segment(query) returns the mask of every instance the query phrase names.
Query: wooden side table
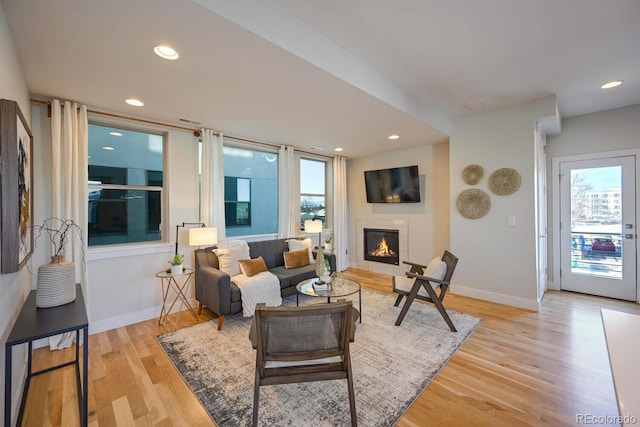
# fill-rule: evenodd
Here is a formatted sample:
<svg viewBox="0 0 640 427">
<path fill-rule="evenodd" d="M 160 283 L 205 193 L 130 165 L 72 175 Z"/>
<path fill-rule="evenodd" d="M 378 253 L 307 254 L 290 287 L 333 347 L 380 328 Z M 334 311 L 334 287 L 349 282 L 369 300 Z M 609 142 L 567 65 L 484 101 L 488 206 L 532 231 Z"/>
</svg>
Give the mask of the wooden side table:
<svg viewBox="0 0 640 427">
<path fill-rule="evenodd" d="M 163 271 L 156 273 L 156 277 L 160 278 L 162 288 L 163 304 L 160 315 L 158 319 L 158 325 L 166 326 L 168 316 L 178 300 L 181 307 L 173 326 L 173 331 L 175 331 L 183 305 L 186 306 L 193 316 L 198 320 L 198 316 L 188 300 L 186 294 L 192 282 L 194 271 L 193 269 L 184 269 L 181 275 L 173 275 L 169 272 Z"/>
<path fill-rule="evenodd" d="M 5 344 L 5 400 L 4 423 L 5 427 L 11 427 L 12 350 L 14 345 L 28 343 L 28 370 L 18 417 L 17 425 L 21 425 L 22 417 L 31 377 L 75 364 L 80 420 L 82 426 L 86 427 L 88 422 L 88 321 L 81 286 L 78 284 L 76 288 L 76 300 L 64 305 L 48 308 L 37 308 L 35 304 L 36 296 L 36 290 L 31 291 L 24 304 Z M 75 360 L 64 363 L 34 372 L 32 370 L 32 359 L 33 341 L 67 332 L 76 332 Z M 83 331 L 82 374 L 80 364 L 80 331 Z"/>
</svg>

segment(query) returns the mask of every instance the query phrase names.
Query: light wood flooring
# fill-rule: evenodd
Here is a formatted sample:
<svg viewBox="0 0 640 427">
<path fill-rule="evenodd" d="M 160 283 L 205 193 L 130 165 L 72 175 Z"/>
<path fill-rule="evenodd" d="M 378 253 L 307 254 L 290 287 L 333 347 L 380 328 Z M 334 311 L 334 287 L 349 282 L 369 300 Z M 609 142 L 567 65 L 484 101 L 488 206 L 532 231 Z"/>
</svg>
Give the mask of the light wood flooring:
<svg viewBox="0 0 640 427">
<path fill-rule="evenodd" d="M 613 385 L 600 317 L 601 307 L 640 314 L 640 305 L 570 293 L 550 291 L 545 295 L 541 312 L 534 312 L 449 294 L 444 301 L 447 308 L 483 317 L 483 321 L 400 420 L 397 426 L 474 426 L 575 425 L 577 414 L 618 415 Z M 154 319 L 90 336 L 89 401 L 89 426 L 209 426 L 214 424 L 157 343 L 155 337 L 165 331 Z M 23 426 L 79 426 L 73 367 L 69 367 L 33 378 Z M 391 277 L 352 269 L 345 273 L 367 287 L 391 293 Z M 34 370 L 73 358 L 73 349 L 53 352 L 40 348 L 34 355 Z M 191 326 L 196 320 L 184 311 L 180 317 L 179 327 Z M 207 321 L 215 316 L 205 309 L 198 321 Z"/>
</svg>

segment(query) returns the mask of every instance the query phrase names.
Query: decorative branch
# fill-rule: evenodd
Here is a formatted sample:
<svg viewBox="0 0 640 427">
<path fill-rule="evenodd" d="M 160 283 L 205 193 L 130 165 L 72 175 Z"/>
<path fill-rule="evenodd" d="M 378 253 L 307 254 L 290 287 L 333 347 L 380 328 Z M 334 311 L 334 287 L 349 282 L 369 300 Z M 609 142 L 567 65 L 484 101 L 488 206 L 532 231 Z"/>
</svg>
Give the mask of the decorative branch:
<svg viewBox="0 0 640 427">
<path fill-rule="evenodd" d="M 82 234 L 82 230 L 73 220 L 69 219 L 63 220 L 55 217 L 51 217 L 43 221 L 42 225 L 34 225 L 33 229 L 39 231 L 35 238 L 36 242 L 44 232 L 46 232 L 54 249 L 54 256 L 59 256 L 64 255 L 65 247 L 68 242 L 69 234 L 71 232 L 76 232 L 80 238 L 82 245 L 82 250 L 84 253 L 84 242 Z"/>
</svg>

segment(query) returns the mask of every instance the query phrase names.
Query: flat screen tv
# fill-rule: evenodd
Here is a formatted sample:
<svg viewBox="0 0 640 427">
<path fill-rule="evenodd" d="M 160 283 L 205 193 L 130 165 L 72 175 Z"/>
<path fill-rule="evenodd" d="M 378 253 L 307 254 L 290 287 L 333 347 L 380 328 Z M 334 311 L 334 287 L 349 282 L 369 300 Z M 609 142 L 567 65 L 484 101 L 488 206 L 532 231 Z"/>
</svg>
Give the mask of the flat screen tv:
<svg viewBox="0 0 640 427">
<path fill-rule="evenodd" d="M 410 166 L 368 171 L 364 172 L 365 177 L 366 195 L 368 203 L 416 203 L 420 202 L 420 189 L 419 184 L 418 165 Z"/>
</svg>

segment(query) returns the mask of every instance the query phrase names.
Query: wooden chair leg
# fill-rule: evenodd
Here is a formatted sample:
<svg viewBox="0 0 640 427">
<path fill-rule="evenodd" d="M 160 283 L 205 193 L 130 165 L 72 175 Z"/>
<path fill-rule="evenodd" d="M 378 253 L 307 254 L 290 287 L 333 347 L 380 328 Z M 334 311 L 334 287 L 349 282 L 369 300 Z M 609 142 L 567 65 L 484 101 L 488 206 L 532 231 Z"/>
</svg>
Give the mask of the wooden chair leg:
<svg viewBox="0 0 640 427">
<path fill-rule="evenodd" d="M 223 315 L 219 315 L 218 318 L 217 329 L 218 331 L 222 329 L 222 325 L 224 320 L 224 316 Z"/>
<path fill-rule="evenodd" d="M 413 285 L 409 294 L 406 300 L 396 321 L 394 326 L 400 326 L 409 308 L 413 302 L 420 288 L 420 284 L 418 280 L 416 280 Z"/>
<path fill-rule="evenodd" d="M 458 332 L 454 325 L 449 316 L 440 299 L 437 295 L 435 291 L 428 282 L 426 283 L 423 282 L 422 284 L 429 296 L 432 302 L 435 306 L 449 327 L 452 332 Z"/>
<path fill-rule="evenodd" d="M 260 380 L 258 371 L 256 366 L 256 371 L 254 387 L 254 396 L 253 411 L 252 426 L 257 427 L 258 425 L 259 400 L 259 396 Z"/>
<path fill-rule="evenodd" d="M 203 304 L 199 302 L 198 301 L 197 315 L 201 315 L 202 313 L 203 308 Z"/>
<path fill-rule="evenodd" d="M 355 395 L 352 376 L 351 365 L 349 361 L 349 365 L 347 372 L 347 382 L 349 399 L 351 422 L 352 427 L 357 427 L 357 416 L 355 402 Z"/>
<path fill-rule="evenodd" d="M 401 294 L 399 294 L 394 304 L 394 306 L 398 307 L 403 297 L 403 295 Z"/>
</svg>

